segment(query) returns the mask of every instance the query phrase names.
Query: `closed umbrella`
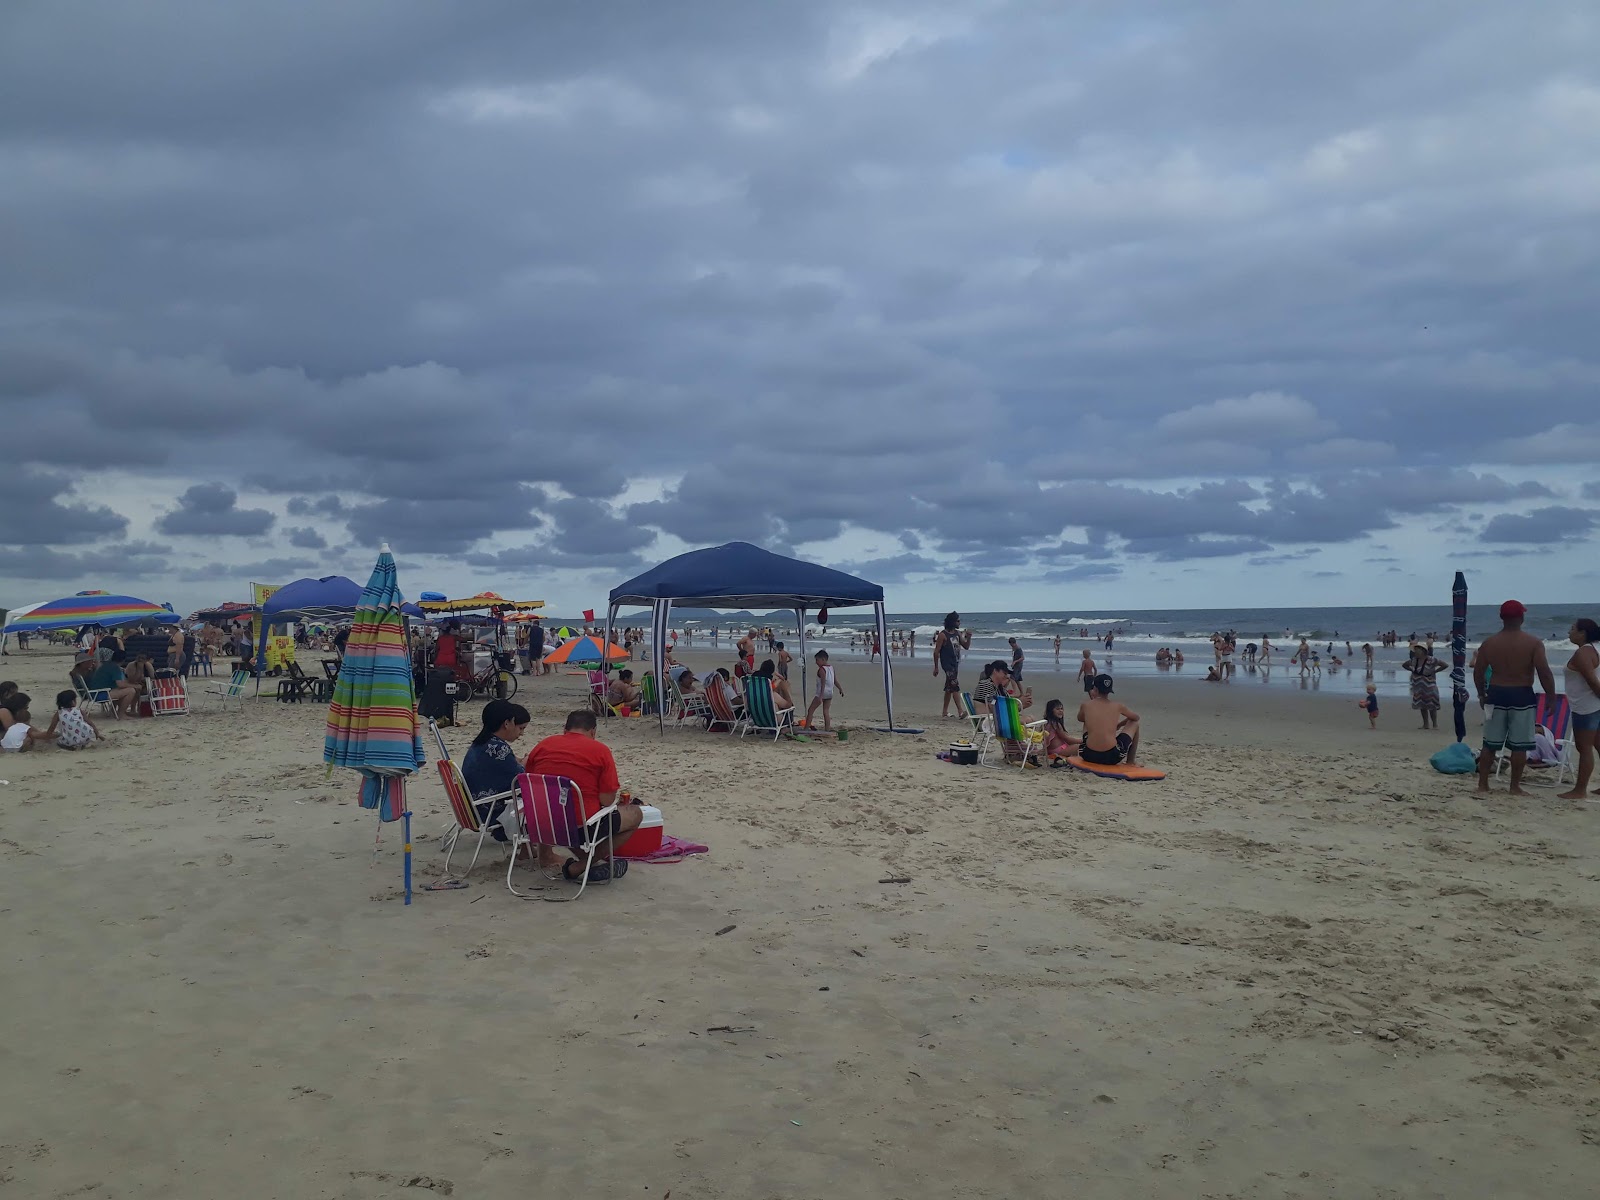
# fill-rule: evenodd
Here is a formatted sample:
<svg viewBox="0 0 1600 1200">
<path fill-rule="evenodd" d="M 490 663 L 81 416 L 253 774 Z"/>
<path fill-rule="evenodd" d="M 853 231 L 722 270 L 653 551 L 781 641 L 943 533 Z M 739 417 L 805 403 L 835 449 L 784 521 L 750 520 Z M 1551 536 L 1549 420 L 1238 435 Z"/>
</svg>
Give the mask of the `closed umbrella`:
<svg viewBox="0 0 1600 1200">
<path fill-rule="evenodd" d="M 604 659 L 623 660 L 628 659 L 628 651 L 613 644 L 606 644 L 608 648 L 603 648 L 601 641 L 591 636 L 584 636 L 564 643 L 543 658 L 543 662 L 552 664 L 600 662 Z"/>
<path fill-rule="evenodd" d="M 1453 608 L 1451 640 L 1452 662 L 1451 676 L 1455 734 L 1458 742 L 1464 741 L 1466 734 L 1465 712 L 1468 699 L 1465 670 L 1467 657 L 1466 649 L 1468 590 L 1463 572 L 1458 571 L 1455 575 L 1452 592 Z"/>
<path fill-rule="evenodd" d="M 365 589 L 361 592 L 328 714 L 324 748 L 324 762 L 357 770 L 362 776 L 361 807 L 378 810 L 380 822 L 404 819 L 404 860 L 405 904 L 411 904 L 411 861 L 410 812 L 406 803 L 405 778 L 426 763 L 419 728 L 395 563 L 386 543 Z"/>
</svg>

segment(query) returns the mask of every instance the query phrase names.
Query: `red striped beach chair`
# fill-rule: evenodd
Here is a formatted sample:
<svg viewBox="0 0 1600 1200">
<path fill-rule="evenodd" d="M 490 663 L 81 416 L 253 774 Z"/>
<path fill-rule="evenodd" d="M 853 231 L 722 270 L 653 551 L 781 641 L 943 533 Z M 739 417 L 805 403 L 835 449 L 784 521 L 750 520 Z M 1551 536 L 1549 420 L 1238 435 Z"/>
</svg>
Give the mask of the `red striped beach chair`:
<svg viewBox="0 0 1600 1200">
<path fill-rule="evenodd" d="M 161 668 L 154 672 L 150 682 L 149 701 L 153 716 L 186 715 L 189 711 L 189 700 L 184 678 L 173 668 Z"/>
<path fill-rule="evenodd" d="M 615 870 L 621 870 L 614 855 L 614 839 L 609 830 L 601 837 L 595 828 L 607 816 L 619 810 L 614 802 L 584 820 L 581 787 L 566 777 L 523 773 L 516 778 L 522 829 L 512 834 L 512 858 L 507 870 L 506 883 L 509 891 L 520 898 L 570 901 L 580 897 L 587 885 L 597 849 L 604 841 Z M 540 844 L 572 849 L 583 869 L 576 892 L 560 896 L 518 891 L 512 880 L 518 849 L 526 843 L 533 854 Z"/>
</svg>

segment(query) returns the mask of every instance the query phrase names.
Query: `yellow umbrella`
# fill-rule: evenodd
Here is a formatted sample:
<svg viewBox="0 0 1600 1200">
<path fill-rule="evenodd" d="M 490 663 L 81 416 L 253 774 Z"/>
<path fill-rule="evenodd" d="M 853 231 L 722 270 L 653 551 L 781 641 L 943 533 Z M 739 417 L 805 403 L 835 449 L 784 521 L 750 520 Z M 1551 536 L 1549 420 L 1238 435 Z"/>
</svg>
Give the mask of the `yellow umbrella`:
<svg viewBox="0 0 1600 1200">
<path fill-rule="evenodd" d="M 542 608 L 545 602 L 541 600 L 508 600 L 491 591 L 486 591 L 475 596 L 452 600 L 436 601 L 419 601 L 419 607 L 429 613 L 453 613 L 474 611 L 482 609 L 527 610 Z"/>
</svg>

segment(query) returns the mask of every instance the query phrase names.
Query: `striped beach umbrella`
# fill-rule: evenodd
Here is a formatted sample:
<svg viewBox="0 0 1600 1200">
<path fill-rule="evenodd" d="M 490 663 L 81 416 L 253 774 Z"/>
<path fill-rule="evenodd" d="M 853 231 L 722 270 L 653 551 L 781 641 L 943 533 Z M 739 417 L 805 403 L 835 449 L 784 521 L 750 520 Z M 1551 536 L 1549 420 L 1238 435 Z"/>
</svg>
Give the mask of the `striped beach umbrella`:
<svg viewBox="0 0 1600 1200">
<path fill-rule="evenodd" d="M 328 765 L 348 767 L 362 773 L 360 805 L 378 811 L 380 822 L 404 819 L 405 903 L 411 903 L 411 815 L 406 803 L 405 778 L 426 763 L 419 727 L 395 563 L 387 543 L 358 602 L 328 714 L 323 757 Z"/>
<path fill-rule="evenodd" d="M 143 622 L 174 623 L 180 620 L 176 614 L 164 606 L 138 598 L 99 591 L 89 591 L 37 604 L 22 612 L 8 614 L 4 628 L 7 633 L 39 631 L 70 628 L 96 624 L 109 628 Z"/>
<path fill-rule="evenodd" d="M 628 651 L 611 643 L 608 649 L 603 648 L 601 640 L 591 636 L 584 636 L 564 643 L 541 660 L 547 664 L 586 663 L 600 663 L 603 659 L 624 660 L 628 658 Z"/>
</svg>

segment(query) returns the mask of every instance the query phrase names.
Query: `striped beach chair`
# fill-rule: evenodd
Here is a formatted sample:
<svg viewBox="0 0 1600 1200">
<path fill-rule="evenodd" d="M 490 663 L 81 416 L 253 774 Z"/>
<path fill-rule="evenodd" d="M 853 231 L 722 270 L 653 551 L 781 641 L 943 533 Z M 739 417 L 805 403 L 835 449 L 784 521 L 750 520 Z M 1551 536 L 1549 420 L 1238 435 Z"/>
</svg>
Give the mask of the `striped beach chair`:
<svg viewBox="0 0 1600 1200">
<path fill-rule="evenodd" d="M 1529 763 L 1522 782 L 1540 786 L 1559 786 L 1576 778 L 1576 749 L 1570 731 L 1571 713 L 1570 698 L 1562 694 L 1540 693 L 1536 696 L 1535 725 L 1547 728 L 1556 744 L 1557 757 L 1554 763 Z M 1510 764 L 1510 751 L 1502 750 L 1497 754 L 1495 766 L 1496 777 L 1505 772 Z"/>
<path fill-rule="evenodd" d="M 517 777 L 517 791 L 522 830 L 512 832 L 512 856 L 506 877 L 507 889 L 518 898 L 571 901 L 580 898 L 587 885 L 597 849 L 603 843 L 607 844 L 614 871 L 624 870 L 614 855 L 614 840 L 609 830 L 601 837 L 595 828 L 608 815 L 619 810 L 615 802 L 584 819 L 581 787 L 567 777 L 524 773 Z M 511 878 L 518 850 L 524 843 L 530 847 L 531 854 L 538 845 L 568 847 L 584 867 L 577 892 L 559 896 L 518 891 Z"/>
<path fill-rule="evenodd" d="M 703 693 L 682 694 L 675 679 L 669 674 L 665 678 L 670 708 L 674 716 L 674 725 L 680 727 L 689 720 L 705 720 L 711 715 L 709 705 Z"/>
<path fill-rule="evenodd" d="M 643 715 L 655 715 L 660 708 L 661 700 L 653 672 L 645 672 L 640 682 L 641 700 L 641 710 Z"/>
<path fill-rule="evenodd" d="M 474 802 L 458 764 L 451 758 L 435 720 L 429 717 L 427 724 L 438 748 L 437 765 L 442 785 L 449 801 L 454 822 L 443 833 L 442 849 L 447 853 L 443 869 L 445 878 L 451 878 L 450 863 L 462 835 L 477 835 L 477 843 L 465 874 L 470 874 L 478 859 L 488 832 L 488 823 L 481 816 L 476 805 L 514 800 L 516 792 L 508 791 Z"/>
<path fill-rule="evenodd" d="M 1007 744 L 1009 757 L 1009 746 L 1015 746 L 1019 757 L 1018 766 L 1025 769 L 1032 760 L 1034 766 L 1039 765 L 1037 759 L 1042 754 L 1044 739 L 1042 731 L 1043 722 L 1023 723 L 1020 704 L 1016 697 L 1005 695 L 996 695 L 994 702 L 994 738 Z"/>
<path fill-rule="evenodd" d="M 793 732 L 794 711 L 792 707 L 778 709 L 770 681 L 763 675 L 749 675 L 744 682 L 746 713 L 740 732 L 741 738 L 751 731 L 772 732 L 774 742 L 785 731 Z"/>
<path fill-rule="evenodd" d="M 726 726 L 730 734 L 737 732 L 744 720 L 735 710 L 729 698 L 729 685 L 714 673 L 707 673 L 704 695 L 709 709 L 707 729 L 713 730 L 720 725 Z"/>
<path fill-rule="evenodd" d="M 170 668 L 162 668 L 155 671 L 150 682 L 149 701 L 153 716 L 183 715 L 189 713 L 189 699 L 184 679 L 177 671 Z"/>
</svg>

